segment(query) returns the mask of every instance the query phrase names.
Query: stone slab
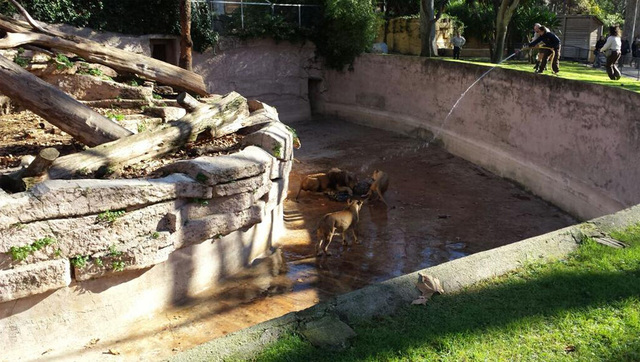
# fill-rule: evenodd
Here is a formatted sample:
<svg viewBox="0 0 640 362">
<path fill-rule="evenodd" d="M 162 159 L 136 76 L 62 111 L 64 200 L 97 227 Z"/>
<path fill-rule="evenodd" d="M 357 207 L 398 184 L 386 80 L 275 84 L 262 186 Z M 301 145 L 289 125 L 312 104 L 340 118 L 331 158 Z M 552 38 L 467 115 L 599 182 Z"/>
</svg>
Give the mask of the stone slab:
<svg viewBox="0 0 640 362">
<path fill-rule="evenodd" d="M 214 186 L 212 192 L 214 197 L 219 197 L 232 195 L 242 193 L 254 193 L 266 185 L 269 185 L 271 182 L 269 178 L 270 174 L 266 172 L 260 175 L 244 179 L 237 180 L 227 183 L 218 184 Z"/>
<path fill-rule="evenodd" d="M 322 318 L 308 322 L 301 327 L 300 332 L 310 343 L 319 348 L 340 351 L 345 349 L 350 346 L 349 340 L 357 335 L 352 328 L 342 321 L 335 315 L 329 315 Z"/>
<path fill-rule="evenodd" d="M 242 140 L 242 145 L 255 145 L 260 147 L 276 158 L 282 160 L 292 160 L 293 156 L 293 136 L 292 134 L 283 123 L 274 121 L 257 131 L 247 135 Z"/>
<path fill-rule="evenodd" d="M 0 253 L 7 253 L 13 245 L 17 247 L 32 244 L 35 240 L 45 237 L 50 237 L 56 240 L 55 247 L 59 249 L 59 254 L 67 257 L 84 256 L 108 250 L 110 246 L 123 245 L 136 238 L 150 235 L 154 232 L 176 230 L 176 219 L 168 216 L 173 214 L 184 205 L 184 201 L 168 201 L 128 212 L 117 218 L 113 222 L 101 221 L 99 215 L 92 215 L 75 218 L 55 219 L 35 222 L 7 229 L 0 236 Z M 40 253 L 34 253 L 24 261 L 29 263 L 37 260 L 48 259 L 51 255 Z"/>
<path fill-rule="evenodd" d="M 56 259 L 33 264 L 29 264 L 6 270 L 0 270 L 0 303 L 38 294 L 68 286 L 71 281 L 70 265 L 68 259 Z"/>
<path fill-rule="evenodd" d="M 220 197 L 215 197 L 207 200 L 199 199 L 193 199 L 181 209 L 181 216 L 185 219 L 199 219 L 214 214 L 239 212 L 250 207 L 269 192 L 272 186 L 270 181 L 253 191 L 255 192 L 248 192 Z"/>
<path fill-rule="evenodd" d="M 178 198 L 210 198 L 212 194 L 211 188 L 197 182 L 183 174 L 174 174 L 163 178 L 147 180 L 143 179 L 117 180 L 48 180 L 38 184 L 31 191 L 9 195 L 0 195 L 0 230 L 6 229 L 15 224 L 55 218 L 84 215 L 103 212 L 109 210 L 118 210 L 133 206 L 150 204 Z"/>
<path fill-rule="evenodd" d="M 275 159 L 259 147 L 255 146 L 250 146 L 245 148 L 241 151 L 233 154 L 214 157 L 204 156 L 191 160 L 179 161 L 161 168 L 159 172 L 170 173 L 183 173 L 204 184 L 209 185 L 214 185 L 255 176 L 269 170 Z"/>
</svg>

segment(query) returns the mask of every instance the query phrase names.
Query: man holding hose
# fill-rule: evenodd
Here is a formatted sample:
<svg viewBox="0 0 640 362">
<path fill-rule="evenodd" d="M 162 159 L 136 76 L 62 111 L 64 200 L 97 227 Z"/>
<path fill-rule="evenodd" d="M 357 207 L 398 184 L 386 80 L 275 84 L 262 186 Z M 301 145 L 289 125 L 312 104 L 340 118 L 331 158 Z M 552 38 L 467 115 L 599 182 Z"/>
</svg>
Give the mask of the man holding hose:
<svg viewBox="0 0 640 362">
<path fill-rule="evenodd" d="M 538 35 L 538 37 L 528 44 L 529 48 L 534 46 L 543 41 L 544 47 L 540 50 L 545 53 L 539 68 L 536 72 L 540 74 L 545 67 L 550 54 L 553 73 L 557 74 L 559 71 L 560 43 L 560 39 L 555 34 L 551 32 L 544 26 L 540 26 L 535 30 Z"/>
</svg>

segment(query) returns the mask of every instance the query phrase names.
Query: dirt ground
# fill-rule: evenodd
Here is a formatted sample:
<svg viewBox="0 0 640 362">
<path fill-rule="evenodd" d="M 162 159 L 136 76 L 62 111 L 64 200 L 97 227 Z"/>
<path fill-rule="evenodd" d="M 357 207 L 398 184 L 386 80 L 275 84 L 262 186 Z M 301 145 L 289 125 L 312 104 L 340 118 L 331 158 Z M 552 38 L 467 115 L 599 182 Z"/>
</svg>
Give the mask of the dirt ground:
<svg viewBox="0 0 640 362">
<path fill-rule="evenodd" d="M 317 120 L 293 124 L 302 142 L 302 148 L 295 152 L 296 160 L 290 178 L 289 197 L 285 202 L 285 235 L 278 242 L 282 250 L 246 272 L 231 278 L 215 290 L 196 297 L 190 304 L 166 311 L 152 318 L 132 322 L 128 333 L 115 338 L 104 336 L 87 336 L 87 340 L 59 351 L 49 351 L 42 359 L 85 360 L 89 358 L 104 358 L 109 349 L 119 355 L 108 355 L 109 360 L 158 360 L 248 326 L 305 308 L 338 294 L 471 254 L 511 243 L 576 223 L 574 218 L 510 182 L 494 175 L 433 145 L 426 147 L 422 141 L 387 132 L 332 120 Z M 298 202 L 294 200 L 301 179 L 305 174 L 325 171 L 333 166 L 355 172 L 361 178 L 367 178 L 374 169 L 382 169 L 390 175 L 390 186 L 386 196 L 389 208 L 380 202 L 366 203 L 362 208 L 358 234 L 362 243 L 343 247 L 338 237 L 330 247 L 333 256 L 316 258 L 314 254 L 315 230 L 318 221 L 323 214 L 344 208 L 345 203 L 333 201 L 322 194 L 302 192 Z M 279 265 L 282 257 L 286 265 Z"/>
</svg>

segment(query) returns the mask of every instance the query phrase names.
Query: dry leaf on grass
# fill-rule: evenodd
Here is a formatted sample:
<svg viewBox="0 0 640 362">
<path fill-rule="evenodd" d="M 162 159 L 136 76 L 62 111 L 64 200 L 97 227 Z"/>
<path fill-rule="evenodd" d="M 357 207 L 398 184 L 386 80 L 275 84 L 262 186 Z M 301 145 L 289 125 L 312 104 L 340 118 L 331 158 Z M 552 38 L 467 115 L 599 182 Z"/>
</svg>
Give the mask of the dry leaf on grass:
<svg viewBox="0 0 640 362">
<path fill-rule="evenodd" d="M 425 304 L 431 297 L 434 293 L 443 294 L 444 290 L 440 281 L 435 277 L 429 275 L 423 274 L 419 274 L 421 280 L 415 286 L 421 291 L 422 295 L 412 302 L 412 304 Z"/>
</svg>

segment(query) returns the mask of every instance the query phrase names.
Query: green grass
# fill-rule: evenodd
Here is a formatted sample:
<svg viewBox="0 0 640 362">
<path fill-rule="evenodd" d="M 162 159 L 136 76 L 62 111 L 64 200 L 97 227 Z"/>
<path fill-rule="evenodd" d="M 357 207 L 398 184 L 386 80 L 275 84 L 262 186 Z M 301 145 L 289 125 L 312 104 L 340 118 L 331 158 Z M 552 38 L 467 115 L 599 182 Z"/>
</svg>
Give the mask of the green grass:
<svg viewBox="0 0 640 362">
<path fill-rule="evenodd" d="M 396 314 L 352 326 L 358 335 L 350 349 L 337 353 L 317 349 L 297 335 L 286 336 L 255 359 L 261 361 L 474 361 L 640 361 L 640 251 L 640 226 L 635 226 L 611 236 L 632 245 L 625 249 L 612 249 L 587 239 L 574 254 L 565 259 L 545 264 L 530 265 L 508 275 L 485 282 L 458 293 L 436 296 L 424 306 L 407 306 Z"/>
<path fill-rule="evenodd" d="M 604 68 L 595 69 L 588 65 L 582 63 L 567 61 L 560 61 L 560 71 L 557 77 L 560 78 L 580 81 L 607 86 L 626 89 L 633 92 L 640 93 L 640 82 L 633 78 L 623 77 L 619 80 L 615 81 L 609 79 Z M 534 72 L 533 65 L 525 61 L 513 61 L 509 60 L 497 66 L 502 68 L 515 70 L 532 73 Z M 460 62 L 486 66 L 495 66 L 484 59 L 475 59 L 455 60 L 448 58 L 441 58 L 446 61 Z M 540 76 L 550 76 L 555 77 L 550 70 L 550 65 L 549 63 L 548 70 Z"/>
</svg>

